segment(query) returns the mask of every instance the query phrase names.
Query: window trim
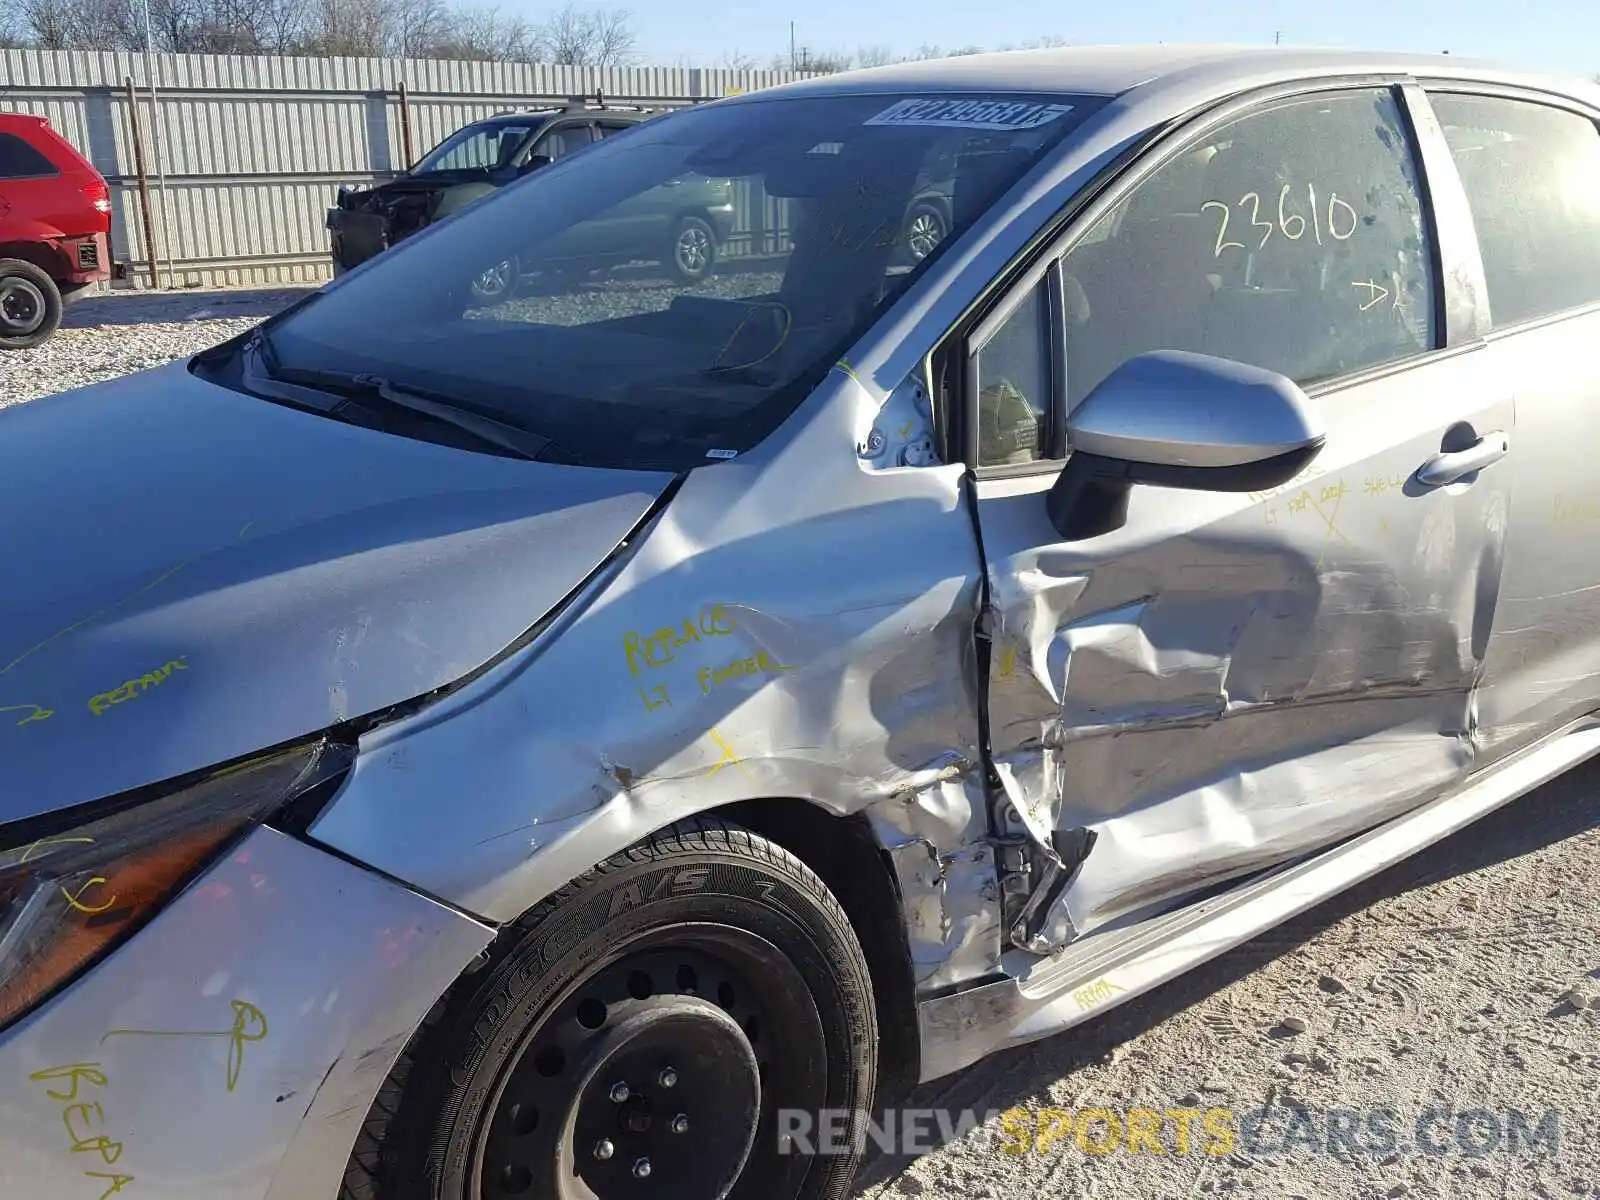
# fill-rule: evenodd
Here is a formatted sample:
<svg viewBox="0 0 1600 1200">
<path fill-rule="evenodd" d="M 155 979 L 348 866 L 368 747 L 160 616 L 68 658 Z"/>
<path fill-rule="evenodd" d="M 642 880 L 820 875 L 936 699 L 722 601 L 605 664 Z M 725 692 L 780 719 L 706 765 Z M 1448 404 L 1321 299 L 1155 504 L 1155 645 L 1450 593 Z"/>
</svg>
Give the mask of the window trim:
<svg viewBox="0 0 1600 1200">
<path fill-rule="evenodd" d="M 1433 95 L 1460 95 L 1528 103 L 1564 111 L 1587 120 L 1594 129 L 1596 138 L 1600 140 L 1600 108 L 1567 94 L 1516 84 L 1438 76 L 1425 76 L 1414 80 L 1417 103 L 1426 104 L 1429 119 L 1438 133 L 1438 143 L 1453 186 L 1466 210 L 1467 225 L 1472 234 L 1472 250 L 1477 263 L 1478 283 L 1488 301 L 1488 321 L 1477 333 L 1478 338 L 1489 341 L 1547 325 L 1579 318 L 1600 311 L 1600 298 L 1502 325 L 1493 324 L 1493 298 L 1488 292 L 1486 273 L 1482 261 L 1482 251 L 1471 212 L 1470 201 L 1432 103 Z"/>
<path fill-rule="evenodd" d="M 1064 464 L 1066 411 L 1058 413 L 1062 440 L 1051 444 L 1063 457 L 995 467 L 976 467 L 976 395 L 972 387 L 974 350 L 991 329 L 993 314 L 1009 311 L 1053 263 L 1056 267 L 1055 305 L 1061 305 L 1059 263 L 1098 221 L 1150 176 L 1218 128 L 1242 116 L 1281 102 L 1327 93 L 1384 89 L 1392 94 L 1410 136 L 1423 211 L 1431 235 L 1435 293 L 1434 346 L 1416 354 L 1318 381 L 1304 390 L 1321 395 L 1358 378 L 1365 380 L 1432 361 L 1452 349 L 1442 312 L 1447 275 L 1428 164 L 1407 87 L 1418 81 L 1405 73 L 1364 73 L 1308 77 L 1236 93 L 1155 128 L 1122 161 L 1111 163 L 1102 179 L 1092 180 L 1066 205 L 1059 225 L 998 274 L 992 284 L 940 340 L 929 357 L 952 355 L 961 360 L 955 374 L 961 388 L 951 407 L 960 420 L 959 448 L 977 480 L 1059 471 Z M 1052 361 L 1052 388 L 1062 388 L 1061 358 Z"/>
</svg>

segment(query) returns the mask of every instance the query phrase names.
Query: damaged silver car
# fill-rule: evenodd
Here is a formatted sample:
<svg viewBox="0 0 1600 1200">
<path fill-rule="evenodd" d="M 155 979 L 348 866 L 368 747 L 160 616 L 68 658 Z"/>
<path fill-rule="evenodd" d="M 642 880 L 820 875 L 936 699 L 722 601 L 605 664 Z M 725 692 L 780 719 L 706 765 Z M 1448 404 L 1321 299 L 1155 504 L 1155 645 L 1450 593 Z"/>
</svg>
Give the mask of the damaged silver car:
<svg viewBox="0 0 1600 1200">
<path fill-rule="evenodd" d="M 9 1195 L 108 1198 L 840 1197 L 857 1155 L 795 1153 L 788 1114 L 861 1110 L 1003 1047 L 1063 1031 L 1262 931 L 1600 752 L 1600 556 L 1585 549 L 1600 520 L 1587 435 L 1600 375 L 1582 364 L 1600 329 L 1600 91 L 1443 58 L 1165 47 L 987 55 L 831 77 L 701 106 L 552 164 L 376 257 L 262 326 L 186 363 L 9 409 L 0 418 L 9 586 L 0 608 L 0 1136 Z M 734 211 L 713 270 L 694 280 L 617 269 L 481 304 L 473 281 L 509 257 L 537 263 L 682 179 L 728 180 Z M 907 211 L 933 171 L 948 179 L 947 229 L 921 256 L 900 253 Z"/>
</svg>

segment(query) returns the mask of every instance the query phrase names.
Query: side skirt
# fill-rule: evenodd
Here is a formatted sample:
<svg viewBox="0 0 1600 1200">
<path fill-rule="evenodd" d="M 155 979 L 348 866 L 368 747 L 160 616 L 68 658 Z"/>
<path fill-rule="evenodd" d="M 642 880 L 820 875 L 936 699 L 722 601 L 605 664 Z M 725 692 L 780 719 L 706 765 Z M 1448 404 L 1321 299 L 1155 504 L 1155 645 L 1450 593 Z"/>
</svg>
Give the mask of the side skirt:
<svg viewBox="0 0 1600 1200">
<path fill-rule="evenodd" d="M 923 1082 L 957 1071 L 996 1051 L 1059 1033 L 1172 979 L 1397 863 L 1600 753 L 1600 728 L 1587 718 L 1564 733 L 1488 769 L 1455 792 L 1320 853 L 1250 880 L 1234 889 L 1131 926 L 1089 935 L 1048 960 L 1017 951 L 1004 958 L 1008 978 L 918 1003 Z"/>
</svg>

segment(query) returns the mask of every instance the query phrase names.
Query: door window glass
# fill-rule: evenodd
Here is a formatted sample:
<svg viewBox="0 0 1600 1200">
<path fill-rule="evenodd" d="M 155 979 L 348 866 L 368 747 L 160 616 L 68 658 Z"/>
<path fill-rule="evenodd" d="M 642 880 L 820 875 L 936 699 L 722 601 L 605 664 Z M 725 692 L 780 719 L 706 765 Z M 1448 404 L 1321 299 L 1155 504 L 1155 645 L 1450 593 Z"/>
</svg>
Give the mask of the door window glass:
<svg viewBox="0 0 1600 1200">
<path fill-rule="evenodd" d="M 1481 248 L 1493 325 L 1503 326 L 1600 300 L 1600 135 L 1591 121 L 1579 115 L 1532 102 L 1462 95 L 1435 95 L 1431 101 L 1461 176 Z"/>
<path fill-rule="evenodd" d="M 1304 383 L 1415 355 L 1435 345 L 1433 256 L 1410 139 L 1399 105 L 1389 88 L 1332 93 L 1275 104 L 1225 125 L 1156 170 L 1092 227 L 1063 259 L 1069 403 L 1076 403 L 1124 360 L 1161 348 L 1201 352 L 1270 369 Z"/>
<path fill-rule="evenodd" d="M 1049 342 L 1047 323 L 1048 304 L 1043 284 L 1039 284 L 1028 295 L 976 354 L 977 423 L 979 442 L 979 466 L 989 466 L 1032 462 L 1045 455 L 1050 401 Z"/>
</svg>

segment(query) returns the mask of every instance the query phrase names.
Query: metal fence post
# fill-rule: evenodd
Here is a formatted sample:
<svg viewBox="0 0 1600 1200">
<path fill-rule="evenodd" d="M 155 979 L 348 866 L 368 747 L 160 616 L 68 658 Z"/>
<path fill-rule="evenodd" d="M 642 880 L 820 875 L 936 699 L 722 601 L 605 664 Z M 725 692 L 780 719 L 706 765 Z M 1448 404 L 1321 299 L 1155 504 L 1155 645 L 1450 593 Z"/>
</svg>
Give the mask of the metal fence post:
<svg viewBox="0 0 1600 1200">
<path fill-rule="evenodd" d="M 398 85 L 403 159 L 402 170 L 409 170 L 414 161 L 410 105 L 408 87 L 403 78 Z"/>
<path fill-rule="evenodd" d="M 143 145 L 143 141 L 137 93 L 132 75 L 126 77 L 125 83 L 139 192 L 141 200 L 141 211 L 147 261 L 152 289 L 160 289 L 154 228 Z"/>
</svg>

